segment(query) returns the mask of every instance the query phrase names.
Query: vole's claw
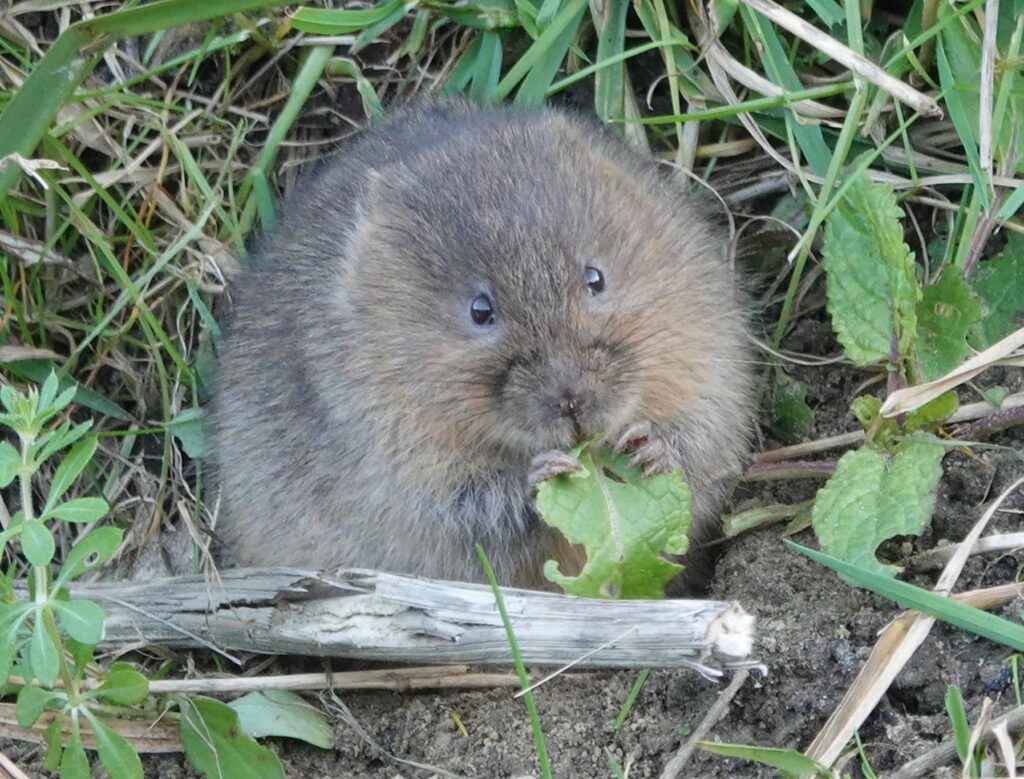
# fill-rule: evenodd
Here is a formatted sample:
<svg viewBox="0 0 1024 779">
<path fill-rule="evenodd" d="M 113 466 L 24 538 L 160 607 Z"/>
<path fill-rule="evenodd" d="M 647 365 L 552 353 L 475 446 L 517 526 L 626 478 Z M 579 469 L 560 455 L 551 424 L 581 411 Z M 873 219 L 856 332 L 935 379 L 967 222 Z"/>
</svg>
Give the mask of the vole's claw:
<svg viewBox="0 0 1024 779">
<path fill-rule="evenodd" d="M 644 477 L 672 471 L 675 466 L 671 459 L 667 444 L 654 430 L 649 422 L 644 421 L 629 425 L 619 436 L 614 446 L 615 452 L 629 454 L 631 463 L 642 468 Z"/>
<path fill-rule="evenodd" d="M 530 487 L 535 487 L 542 482 L 557 476 L 580 471 L 583 467 L 578 458 L 561 451 L 553 450 L 536 456 L 531 460 L 530 469 L 527 480 Z"/>
</svg>

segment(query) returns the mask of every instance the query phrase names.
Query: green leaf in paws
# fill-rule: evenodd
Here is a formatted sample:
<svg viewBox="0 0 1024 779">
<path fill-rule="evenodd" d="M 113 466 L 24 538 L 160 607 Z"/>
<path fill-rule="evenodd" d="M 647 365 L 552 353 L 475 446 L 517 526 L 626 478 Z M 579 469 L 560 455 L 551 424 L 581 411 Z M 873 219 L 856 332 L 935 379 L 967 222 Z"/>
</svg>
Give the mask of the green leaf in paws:
<svg viewBox="0 0 1024 779">
<path fill-rule="evenodd" d="M 771 414 L 771 429 L 780 441 L 786 444 L 795 444 L 805 439 L 814 425 L 815 417 L 813 410 L 806 404 L 807 384 L 779 373 L 777 377 L 772 397 Z"/>
<path fill-rule="evenodd" d="M 331 749 L 334 744 L 334 733 L 324 715 L 300 696 L 290 691 L 270 690 L 263 692 L 252 692 L 227 704 L 237 713 L 244 732 L 255 738 L 267 736 L 285 737 L 302 740 L 324 749 Z"/>
<path fill-rule="evenodd" d="M 537 508 L 546 522 L 561 532 L 571 543 L 584 546 L 587 561 L 578 576 L 568 577 L 559 571 L 554 561 L 547 561 L 544 574 L 570 594 L 592 597 L 659 598 L 667 584 L 683 567 L 664 558 L 663 553 L 682 556 L 688 548 L 691 493 L 679 470 L 642 479 L 639 468 L 629 464 L 627 455 L 615 455 L 608 449 L 586 448 L 578 454 L 583 467 L 581 472 L 553 478 L 540 484 L 537 493 Z"/>
<path fill-rule="evenodd" d="M 920 301 L 917 306 L 918 334 L 917 354 L 921 370 L 920 380 L 928 381 L 938 378 L 960 365 L 969 355 L 970 351 L 967 343 L 967 334 L 982 318 L 982 308 L 977 296 L 963 278 L 960 270 L 951 265 L 945 269 L 936 283 L 925 287 Z"/>
<path fill-rule="evenodd" d="M 980 263 L 976 266 L 970 280 L 975 289 L 984 301 L 987 311 L 983 320 L 974 327 L 971 334 L 971 344 L 980 349 L 988 347 L 1017 329 L 1024 325 L 1024 235 L 1011 234 L 1002 252 L 994 258 Z"/>
<path fill-rule="evenodd" d="M 211 698 L 196 696 L 189 698 L 178 698 L 181 711 L 180 729 L 183 746 L 190 763 L 208 776 L 223 779 L 284 779 L 283 767 L 274 752 L 260 745 L 242 731 L 237 714 L 229 706 Z"/>
<path fill-rule="evenodd" d="M 829 311 L 837 337 L 849 358 L 857 365 L 868 365 L 889 359 L 891 340 L 895 337 L 898 356 L 903 357 L 909 354 L 916 337 L 916 304 L 919 296 L 915 276 L 913 254 L 904 242 L 900 219 L 902 215 L 890 186 L 872 183 L 865 173 L 859 173 L 829 218 L 826 226 L 823 258 Z"/>
<path fill-rule="evenodd" d="M 813 527 L 822 546 L 829 554 L 871 571 L 892 576 L 897 571 L 896 567 L 879 563 L 874 551 L 881 542 L 893 536 L 918 533 L 931 516 L 941 473 L 941 460 L 946 449 L 934 436 L 916 432 L 889 448 L 870 443 L 855 451 L 849 452 L 840 459 L 835 472 L 826 485 L 818 491 L 813 510 Z"/>
</svg>

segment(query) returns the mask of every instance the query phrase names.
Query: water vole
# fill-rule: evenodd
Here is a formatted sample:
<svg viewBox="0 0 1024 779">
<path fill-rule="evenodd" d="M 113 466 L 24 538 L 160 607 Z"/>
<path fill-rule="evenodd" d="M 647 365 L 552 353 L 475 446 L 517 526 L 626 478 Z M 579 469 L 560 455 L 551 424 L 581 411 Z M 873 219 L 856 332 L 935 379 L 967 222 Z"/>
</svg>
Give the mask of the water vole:
<svg viewBox="0 0 1024 779">
<path fill-rule="evenodd" d="M 654 470 L 683 465 L 694 492 L 695 533 L 699 536 L 717 523 L 721 479 L 736 472 L 747 441 L 753 399 L 741 307 L 721 238 L 663 172 L 587 121 L 550 109 L 477 108 L 461 102 L 406 111 L 367 133 L 293 194 L 276 233 L 261 245 L 234 290 L 213 408 L 222 505 L 217 530 L 239 564 L 365 567 L 462 580 L 482 578 L 473 543 L 483 543 L 502 582 L 530 586 L 540 582 L 543 558 L 571 554 L 535 516 L 530 484 L 573 466 L 559 451 L 584 435 L 604 434 Z"/>
</svg>

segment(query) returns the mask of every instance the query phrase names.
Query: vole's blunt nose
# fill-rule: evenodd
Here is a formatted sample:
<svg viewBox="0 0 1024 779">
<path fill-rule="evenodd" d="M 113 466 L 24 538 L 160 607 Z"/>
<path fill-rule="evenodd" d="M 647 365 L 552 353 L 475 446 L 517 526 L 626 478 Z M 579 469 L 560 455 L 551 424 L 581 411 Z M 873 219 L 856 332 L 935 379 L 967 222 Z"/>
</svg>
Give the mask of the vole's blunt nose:
<svg viewBox="0 0 1024 779">
<path fill-rule="evenodd" d="M 571 390 L 565 390 L 562 394 L 559 406 L 559 411 L 562 416 L 576 420 L 586 411 L 589 406 L 589 401 L 583 394 L 575 392 Z"/>
</svg>

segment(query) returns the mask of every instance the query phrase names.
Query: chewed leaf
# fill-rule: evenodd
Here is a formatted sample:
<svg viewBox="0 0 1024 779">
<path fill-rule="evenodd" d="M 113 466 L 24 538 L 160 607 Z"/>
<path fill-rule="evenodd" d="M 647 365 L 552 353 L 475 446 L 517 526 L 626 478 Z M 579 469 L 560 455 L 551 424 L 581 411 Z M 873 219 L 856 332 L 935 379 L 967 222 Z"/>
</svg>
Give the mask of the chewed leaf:
<svg viewBox="0 0 1024 779">
<path fill-rule="evenodd" d="M 586 552 L 586 563 L 577 577 L 566 576 L 552 560 L 545 564 L 545 575 L 570 594 L 594 597 L 657 598 L 662 596 L 666 585 L 683 567 L 664 558 L 663 554 L 683 555 L 688 547 L 691 493 L 679 470 L 642 479 L 639 469 L 631 465 L 625 455 L 613 455 L 610 450 L 589 448 L 579 454 L 584 471 L 568 476 L 560 476 L 542 483 L 538 488 L 537 507 L 546 522 L 558 530 L 572 543 L 582 545 Z"/>
<path fill-rule="evenodd" d="M 940 377 L 955 368 L 969 356 L 970 352 L 967 342 L 968 331 L 982 318 L 982 309 L 977 296 L 964 280 L 960 270 L 951 265 L 945 269 L 937 282 L 924 288 L 922 298 L 917 307 L 918 327 L 918 355 L 923 381 L 929 381 Z"/>
<path fill-rule="evenodd" d="M 828 308 L 837 337 L 849 358 L 857 365 L 867 365 L 889 359 L 893 338 L 900 358 L 909 354 L 916 336 L 915 306 L 919 295 L 916 284 L 913 255 L 904 241 L 900 218 L 903 212 L 898 208 L 891 186 L 872 183 L 864 173 L 859 173 L 828 219 L 825 233 L 824 254 Z"/>
<path fill-rule="evenodd" d="M 874 551 L 882 541 L 897 535 L 917 534 L 932 515 L 941 472 L 941 460 L 946 448 L 933 436 L 917 432 L 904 439 L 890 451 L 875 444 L 868 444 L 843 456 L 839 461 L 835 473 L 818 493 L 813 510 L 813 527 L 823 547 L 829 554 L 866 569 L 892 576 L 897 567 L 880 564 Z"/>
</svg>

